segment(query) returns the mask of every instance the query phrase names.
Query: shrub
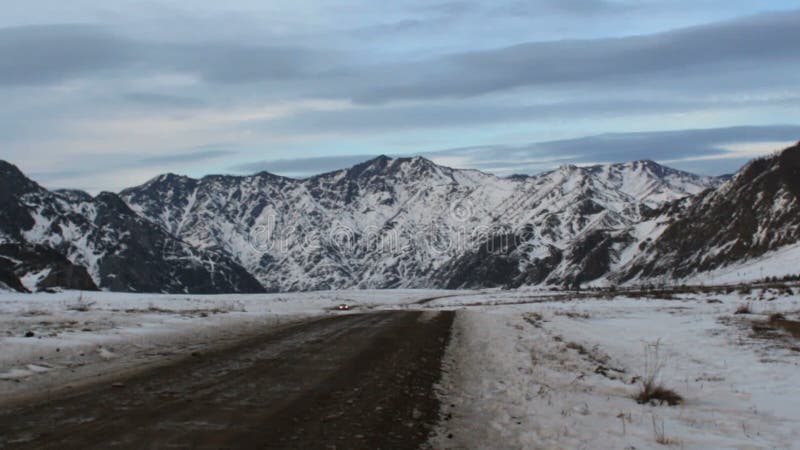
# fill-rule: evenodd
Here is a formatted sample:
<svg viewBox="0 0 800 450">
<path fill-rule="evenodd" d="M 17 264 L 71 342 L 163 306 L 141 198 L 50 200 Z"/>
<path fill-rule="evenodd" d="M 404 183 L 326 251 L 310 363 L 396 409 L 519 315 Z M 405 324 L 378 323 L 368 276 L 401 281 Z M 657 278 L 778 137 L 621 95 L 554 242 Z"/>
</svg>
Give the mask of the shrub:
<svg viewBox="0 0 800 450">
<path fill-rule="evenodd" d="M 670 406 L 675 406 L 681 404 L 683 400 L 682 396 L 673 390 L 660 385 L 643 382 L 642 388 L 640 390 L 635 399 L 640 404 L 646 404 L 650 403 L 661 404 L 665 403 Z"/>
<path fill-rule="evenodd" d="M 644 375 L 640 378 L 641 386 L 639 391 L 634 398 L 640 404 L 662 404 L 666 403 L 670 406 L 674 406 L 682 403 L 683 399 L 677 392 L 662 385 L 660 378 L 661 372 L 665 364 L 665 362 L 660 353 L 660 339 L 655 342 L 645 345 L 645 352 Z"/>
</svg>

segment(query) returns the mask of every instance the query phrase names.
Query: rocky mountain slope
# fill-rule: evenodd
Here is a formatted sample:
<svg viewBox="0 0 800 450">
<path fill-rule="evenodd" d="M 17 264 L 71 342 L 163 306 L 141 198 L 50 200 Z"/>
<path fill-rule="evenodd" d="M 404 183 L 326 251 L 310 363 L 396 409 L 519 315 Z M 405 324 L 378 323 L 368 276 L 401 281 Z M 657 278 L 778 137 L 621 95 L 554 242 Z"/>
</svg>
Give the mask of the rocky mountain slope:
<svg viewBox="0 0 800 450">
<path fill-rule="evenodd" d="M 718 188 L 671 204 L 648 219 L 649 222 L 662 224 L 663 231 L 652 239 L 617 277 L 623 281 L 639 278 L 645 279 L 657 277 L 680 278 L 757 257 L 784 246 L 800 242 L 800 143 L 775 155 L 751 161 L 734 176 Z"/>
<path fill-rule="evenodd" d="M 671 201 L 719 184 L 716 178 L 695 176 L 646 161 L 588 167 L 565 166 L 543 175 L 502 178 L 475 171 L 446 168 L 420 157 L 394 159 L 382 156 L 347 169 L 298 180 L 262 173 L 247 177 L 207 176 L 199 180 L 167 174 L 120 194 L 133 210 L 196 247 L 229 254 L 271 290 L 301 290 L 357 287 L 366 288 L 505 285 L 528 283 L 585 281 L 604 274 L 638 238 L 630 228 L 641 220 L 644 213 Z M 606 249 L 595 256 L 597 244 Z"/>
<path fill-rule="evenodd" d="M 0 243 L 15 244 L 2 252 L 7 279 L 9 270 L 19 279 L 36 279 L 27 289 L 39 289 L 48 287 L 85 288 L 98 287 L 118 291 L 215 293 L 220 292 L 261 292 L 264 288 L 243 268 L 224 254 L 197 249 L 175 237 L 157 225 L 135 214 L 116 194 L 105 192 L 93 198 L 85 193 L 73 191 L 51 192 L 25 177 L 15 166 L 0 161 Z M 37 261 L 33 254 L 38 254 L 42 261 Z M 64 264 L 80 266 L 75 268 Z M 85 279 L 87 272 L 91 279 Z"/>
<path fill-rule="evenodd" d="M 32 292 L 58 288 L 93 291 L 98 290 L 96 285 L 84 267 L 72 263 L 64 255 L 53 249 L 42 245 L 20 244 L 0 244 L 0 281 L 8 288 L 18 291 L 27 291 Z"/>
</svg>

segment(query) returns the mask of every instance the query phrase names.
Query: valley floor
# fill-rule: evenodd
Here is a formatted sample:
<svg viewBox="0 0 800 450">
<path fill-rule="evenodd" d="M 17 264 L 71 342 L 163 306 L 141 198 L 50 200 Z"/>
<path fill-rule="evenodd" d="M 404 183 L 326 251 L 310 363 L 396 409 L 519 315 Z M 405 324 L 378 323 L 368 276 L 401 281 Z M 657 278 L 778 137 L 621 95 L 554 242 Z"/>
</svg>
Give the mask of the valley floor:
<svg viewBox="0 0 800 450">
<path fill-rule="evenodd" d="M 436 448 L 596 448 L 793 448 L 800 440 L 800 385 L 796 382 L 800 356 L 800 298 L 797 287 L 675 294 L 604 294 L 576 296 L 568 293 L 533 291 L 352 291 L 242 296 L 172 296 L 98 293 L 0 294 L 0 398 L 7 403 L 24 403 L 32 396 L 53 395 L 87 383 L 111 382 L 122 374 L 174 360 L 240 339 L 266 329 L 281 329 L 311 316 L 359 313 L 386 310 L 458 310 L 443 363 L 445 372 L 436 391 L 441 404 L 439 424 L 428 445 Z M 648 373 L 684 399 L 679 405 L 639 404 L 634 399 Z M 333 312 L 341 302 L 352 306 L 351 312 Z"/>
</svg>

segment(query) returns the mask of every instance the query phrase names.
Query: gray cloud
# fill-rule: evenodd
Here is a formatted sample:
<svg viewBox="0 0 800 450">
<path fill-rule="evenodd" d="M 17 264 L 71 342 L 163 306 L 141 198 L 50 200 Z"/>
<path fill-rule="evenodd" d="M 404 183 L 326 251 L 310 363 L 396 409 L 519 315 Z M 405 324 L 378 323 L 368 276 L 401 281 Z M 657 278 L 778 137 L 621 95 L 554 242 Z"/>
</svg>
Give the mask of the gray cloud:
<svg viewBox="0 0 800 450">
<path fill-rule="evenodd" d="M 69 186 L 56 185 L 58 186 L 51 185 L 55 182 L 66 179 L 72 179 L 80 177 L 89 177 L 98 170 L 93 167 L 91 168 L 54 170 L 48 171 L 35 171 L 27 173 L 26 176 L 41 183 L 48 184 L 57 189 L 69 188 Z"/>
<path fill-rule="evenodd" d="M 104 28 L 90 25 L 51 25 L 0 29 L 0 85 L 30 85 L 52 83 L 83 76 L 97 76 L 112 70 L 124 69 L 136 73 L 186 72 L 194 74 L 210 82 L 223 83 L 242 83 L 303 78 L 327 70 L 334 58 L 343 59 L 334 52 L 282 46 L 263 46 L 238 43 L 179 44 L 163 42 L 139 41 L 114 34 Z"/>
<path fill-rule="evenodd" d="M 475 2 L 467 1 L 451 1 L 423 6 L 422 9 L 426 11 L 452 16 L 461 15 L 472 11 L 479 10 L 478 6 Z"/>
<path fill-rule="evenodd" d="M 659 88 L 692 85 L 692 78 L 728 80 L 748 71 L 795 74 L 800 62 L 800 10 L 754 16 L 748 18 L 648 35 L 622 38 L 527 43 L 493 50 L 458 53 L 419 62 L 369 66 L 352 55 L 323 48 L 259 45 L 240 42 L 193 44 L 135 40 L 115 35 L 104 29 L 90 26 L 39 26 L 0 30 L 0 84 L 32 84 L 51 83 L 79 76 L 91 76 L 121 68 L 134 73 L 179 72 L 193 74 L 209 83 L 224 85 L 265 82 L 285 82 L 278 92 L 287 97 L 314 96 L 351 99 L 370 104 L 413 99 L 425 100 L 458 97 L 463 98 L 523 87 L 595 87 L 601 84 L 612 86 L 635 84 Z M 413 27 L 419 24 L 415 18 L 388 26 Z M 593 5 L 598 2 L 575 0 L 580 4 Z M 752 76 L 738 81 L 755 83 Z"/>
<path fill-rule="evenodd" d="M 385 37 L 387 33 L 406 33 L 429 29 L 436 24 L 441 25 L 443 21 L 440 17 L 435 19 L 404 19 L 389 23 L 354 29 L 350 33 L 357 37 L 370 38 L 381 37 Z"/>
<path fill-rule="evenodd" d="M 617 1 L 595 0 L 559 0 L 559 1 L 549 3 L 554 7 L 561 10 L 574 13 L 587 13 L 610 12 L 616 12 L 626 10 L 632 7 L 631 5 Z"/>
<path fill-rule="evenodd" d="M 580 138 L 536 143 L 520 146 L 499 145 L 449 149 L 426 153 L 429 157 L 454 156 L 464 156 L 470 158 L 470 168 L 489 170 L 499 167 L 516 167 L 519 173 L 530 173 L 542 170 L 543 166 L 551 166 L 557 163 L 619 162 L 641 159 L 664 161 L 694 158 L 725 153 L 724 144 L 778 141 L 794 141 L 800 139 L 800 126 L 790 125 L 773 126 L 747 126 L 707 129 L 605 134 Z M 693 161 L 674 163 L 676 167 L 698 172 L 713 172 L 717 174 L 733 171 L 747 159 L 733 159 L 724 164 Z M 543 163 L 526 163 L 526 161 L 540 159 Z"/>
<path fill-rule="evenodd" d="M 473 101 L 467 104 L 440 103 L 397 106 L 385 105 L 333 111 L 317 110 L 307 110 L 288 116 L 270 120 L 245 122 L 242 126 L 248 129 L 256 127 L 276 132 L 353 133 L 411 129 L 452 127 L 468 125 L 487 125 L 504 122 L 526 122 L 536 120 L 547 120 L 566 117 L 574 119 L 594 116 L 613 117 L 693 111 L 712 107 L 725 109 L 748 108 L 759 106 L 779 106 L 800 104 L 800 97 L 786 97 L 777 99 L 724 100 L 713 101 L 693 100 L 631 100 L 620 98 L 523 105 L 507 105 L 485 104 Z"/>
<path fill-rule="evenodd" d="M 160 108 L 164 107 L 171 108 L 197 108 L 206 105 L 204 101 L 195 98 L 172 95 L 143 92 L 132 92 L 122 95 L 123 99 L 135 103 L 151 107 Z"/>
<path fill-rule="evenodd" d="M 770 126 L 747 126 L 707 129 L 605 134 L 572 139 L 542 142 L 518 146 L 492 145 L 465 147 L 433 151 L 400 153 L 393 156 L 421 155 L 429 158 L 462 157 L 466 164 L 458 167 L 494 172 L 504 175 L 512 173 L 527 174 L 540 172 L 560 164 L 575 163 L 620 162 L 642 159 L 668 161 L 714 155 L 725 153 L 723 144 L 780 141 L 792 141 L 800 139 L 800 126 L 788 125 Z M 252 173 L 264 171 L 290 176 L 307 176 L 349 167 L 373 157 L 366 155 L 342 155 L 292 159 L 283 159 L 260 161 L 238 165 L 230 169 L 240 173 Z M 699 160 L 671 163 L 674 167 L 697 173 L 720 174 L 733 172 L 746 162 L 748 158 L 731 158 L 721 161 L 705 161 Z"/>
<path fill-rule="evenodd" d="M 337 55 L 333 52 L 290 47 L 268 46 L 258 46 L 242 44 L 162 45 L 152 46 L 149 56 L 150 63 L 157 67 L 164 67 L 197 74 L 207 81 L 221 83 L 246 83 L 275 80 L 296 80 L 312 76 L 328 70 L 329 65 Z"/>
<path fill-rule="evenodd" d="M 93 74 L 103 70 L 119 67 L 132 61 L 134 54 L 134 43 L 114 35 L 99 27 L 86 25 L 49 25 L 0 29 L 0 84 L 13 85 L 30 85 L 55 82 L 75 77 Z"/>
<path fill-rule="evenodd" d="M 556 12 L 583 15 L 594 15 L 602 13 L 616 13 L 636 8 L 638 5 L 627 2 L 600 0 L 545 0 L 529 1 L 515 1 L 500 6 L 494 9 L 494 12 L 499 13 L 512 14 L 517 16 L 522 15 L 539 15 L 545 12 Z"/>
<path fill-rule="evenodd" d="M 800 40 L 800 10 L 760 15 L 742 19 L 648 35 L 622 38 L 528 43 L 500 49 L 451 55 L 437 60 L 386 70 L 383 85 L 369 86 L 356 95 L 357 100 L 367 103 L 379 103 L 393 100 L 441 97 L 466 97 L 526 86 L 546 86 L 585 83 L 611 82 L 620 84 L 646 76 L 668 74 L 670 82 L 680 81 L 682 74 L 704 68 L 718 71 L 728 64 L 743 64 L 747 67 L 770 63 L 787 63 L 795 67 L 800 56 L 800 48 L 794 43 Z"/>
<path fill-rule="evenodd" d="M 143 157 L 139 154 L 125 153 L 94 154 L 91 162 L 83 163 L 80 168 L 72 167 L 66 167 L 57 170 L 43 171 L 34 171 L 29 174 L 32 178 L 47 184 L 56 183 L 58 187 L 66 187 L 61 184 L 64 180 L 71 180 L 82 177 L 88 177 L 101 171 L 129 169 L 134 168 L 156 168 L 160 170 L 179 164 L 197 163 L 233 155 L 239 152 L 230 150 L 228 146 L 220 144 L 204 146 L 190 150 L 154 156 Z M 83 186 L 84 189 L 96 190 L 96 188 Z"/>
<path fill-rule="evenodd" d="M 195 175 L 241 161 L 247 149 L 260 149 L 257 159 L 285 157 L 284 145 L 297 155 L 326 154 L 323 158 L 261 162 L 238 169 L 310 174 L 358 162 L 361 156 L 330 156 L 339 153 L 401 151 L 412 153 L 434 146 L 443 148 L 473 142 L 495 142 L 499 145 L 427 153 L 464 157 L 472 167 L 495 170 L 537 171 L 551 163 L 709 155 L 719 150 L 718 137 L 701 133 L 614 135 L 517 146 L 500 145 L 545 135 L 572 136 L 614 130 L 716 127 L 734 124 L 796 123 L 800 121 L 797 76 L 800 65 L 800 10 L 750 16 L 768 8 L 798 8 L 789 0 L 770 2 L 658 2 L 642 0 L 501 0 L 497 2 L 412 0 L 379 5 L 368 2 L 289 2 L 279 8 L 254 2 L 198 2 L 188 9 L 159 1 L 147 6 L 119 6 L 96 0 L 86 0 L 65 9 L 57 2 L 41 12 L 38 3 L 7 12 L 0 20 L 3 24 L 96 21 L 107 25 L 44 25 L 0 29 L 0 152 L 34 171 L 54 169 L 105 171 L 108 179 L 151 175 L 165 167 L 190 167 Z M 795 139 L 794 130 L 765 132 L 764 140 Z M 187 151 L 199 142 L 231 142 L 230 147 L 206 148 Z M 723 163 L 695 163 L 699 170 L 722 170 Z M 738 16 L 745 18 L 685 28 L 689 25 Z M 726 139 L 742 140 L 742 130 L 727 133 Z M 228 149 L 242 149 L 230 163 Z M 608 39 L 632 32 L 649 34 Z M 93 177 L 73 178 L 77 184 Z"/>
<path fill-rule="evenodd" d="M 219 148 L 216 148 L 220 146 L 208 146 L 188 152 L 169 154 L 138 159 L 138 164 L 145 166 L 191 162 L 195 162 L 229 156 L 238 153 L 237 151 L 227 150 L 225 145 Z"/>
</svg>

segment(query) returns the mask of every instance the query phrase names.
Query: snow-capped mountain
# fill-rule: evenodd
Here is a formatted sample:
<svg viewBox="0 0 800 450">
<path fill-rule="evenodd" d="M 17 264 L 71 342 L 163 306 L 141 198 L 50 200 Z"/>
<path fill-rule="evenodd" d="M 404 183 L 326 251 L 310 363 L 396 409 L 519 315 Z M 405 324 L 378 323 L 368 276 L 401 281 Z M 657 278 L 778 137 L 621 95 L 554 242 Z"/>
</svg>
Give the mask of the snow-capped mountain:
<svg viewBox="0 0 800 450">
<path fill-rule="evenodd" d="M 226 254 L 246 268 L 269 290 L 300 290 L 355 287 L 404 287 L 558 283 L 590 280 L 606 274 L 626 257 L 625 252 L 638 241 L 634 227 L 650 211 L 676 199 L 703 191 L 720 183 L 718 178 L 697 176 L 644 161 L 587 167 L 565 166 L 542 175 L 502 178 L 476 171 L 446 168 L 421 157 L 393 159 L 383 156 L 346 169 L 299 180 L 281 177 L 264 172 L 247 177 L 209 176 L 197 180 L 168 173 L 120 194 L 130 208 L 197 248 Z"/>
<path fill-rule="evenodd" d="M 716 189 L 672 203 L 642 222 L 651 226 L 650 239 L 617 277 L 624 281 L 639 278 L 645 279 L 657 277 L 681 278 L 755 258 L 782 247 L 800 242 L 800 143 L 775 155 L 751 161 L 734 176 Z"/>
<path fill-rule="evenodd" d="M 668 168 L 651 161 L 635 161 L 626 163 L 580 167 L 566 165 L 553 172 L 525 178 L 498 217 L 506 223 L 496 232 L 488 234 L 482 242 L 457 257 L 446 262 L 437 272 L 435 279 L 449 287 L 476 287 L 486 284 L 519 286 L 525 284 L 574 284 L 595 280 L 624 265 L 636 249 L 641 234 L 637 226 L 649 211 L 686 196 L 696 194 L 722 182 L 719 178 L 698 176 Z"/>
<path fill-rule="evenodd" d="M 110 290 L 123 291 L 210 293 L 219 292 L 260 292 L 264 289 L 247 271 L 224 254 L 196 249 L 175 237 L 157 225 L 134 213 L 116 194 L 104 192 L 93 198 L 85 193 L 77 191 L 50 192 L 28 179 L 13 165 L 0 161 L 0 243 L 17 245 L 3 246 L 2 261 L 9 287 L 20 287 L 12 280 L 15 275 L 20 281 L 31 280 L 28 289 L 40 289 L 49 287 L 90 288 L 96 285 Z M 41 259 L 50 250 L 64 256 L 54 255 Z M 82 277 L 87 273 L 91 278 L 90 283 Z"/>
<path fill-rule="evenodd" d="M 800 241 L 800 147 L 795 146 L 771 157 L 754 160 L 731 178 L 701 177 L 645 161 L 582 167 L 567 165 L 547 173 L 503 178 L 477 171 L 446 168 L 423 158 L 376 158 L 349 168 L 299 180 L 262 172 L 249 176 L 206 176 L 199 180 L 167 173 L 119 194 L 105 193 L 92 197 L 81 191 L 48 191 L 25 177 L 12 165 L 0 162 L 0 245 L 0 281 L 5 287 L 37 289 L 75 286 L 137 291 L 246 292 L 346 288 L 518 286 L 548 284 L 567 285 L 606 281 L 612 283 L 686 277 L 748 261 Z"/>
</svg>

